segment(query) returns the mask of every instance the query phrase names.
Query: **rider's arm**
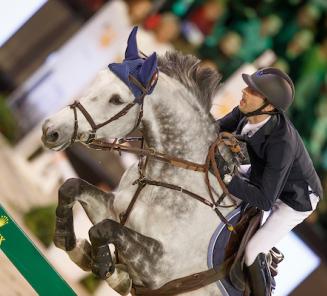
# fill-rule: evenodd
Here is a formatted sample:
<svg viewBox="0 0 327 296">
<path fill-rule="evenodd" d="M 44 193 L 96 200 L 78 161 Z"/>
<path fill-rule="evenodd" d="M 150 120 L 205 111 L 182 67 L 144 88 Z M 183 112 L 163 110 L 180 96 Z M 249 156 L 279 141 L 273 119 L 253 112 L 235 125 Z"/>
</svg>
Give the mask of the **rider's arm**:
<svg viewBox="0 0 327 296">
<path fill-rule="evenodd" d="M 276 143 L 268 145 L 266 153 L 267 153 L 266 165 L 263 174 L 261 184 L 254 184 L 237 176 L 234 176 L 228 186 L 229 192 L 237 197 L 258 208 L 266 211 L 270 210 L 276 199 L 278 198 L 284 187 L 293 163 L 293 150 L 289 142 L 285 141 L 281 143 Z"/>
<path fill-rule="evenodd" d="M 244 116 L 240 111 L 238 107 L 235 107 L 233 110 L 222 118 L 216 121 L 217 126 L 219 126 L 220 130 L 220 131 L 224 131 L 231 132 L 235 131 L 240 121 Z"/>
</svg>

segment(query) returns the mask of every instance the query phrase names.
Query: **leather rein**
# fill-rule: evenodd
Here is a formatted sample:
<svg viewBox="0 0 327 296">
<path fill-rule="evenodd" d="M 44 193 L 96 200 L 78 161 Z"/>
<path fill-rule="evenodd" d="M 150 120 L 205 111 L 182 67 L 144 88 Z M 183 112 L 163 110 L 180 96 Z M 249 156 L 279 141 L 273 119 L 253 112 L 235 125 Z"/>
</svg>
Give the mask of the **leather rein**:
<svg viewBox="0 0 327 296">
<path fill-rule="evenodd" d="M 133 185 L 138 184 L 138 187 L 126 211 L 120 214 L 120 221 L 123 226 L 125 224 L 142 189 L 148 184 L 163 187 L 182 192 L 210 207 L 215 211 L 218 216 L 231 232 L 233 231 L 233 227 L 226 219 L 219 210 L 218 207 L 225 208 L 234 207 L 236 204 L 226 206 L 220 204 L 225 196 L 229 196 L 233 201 L 233 196 L 228 191 L 221 177 L 217 168 L 217 164 L 215 159 L 215 155 L 218 149 L 218 146 L 225 142 L 221 135 L 210 147 L 205 164 L 199 164 L 158 152 L 153 149 L 149 149 L 130 147 L 125 146 L 119 143 L 126 142 L 124 139 L 119 140 L 117 139 L 112 143 L 105 142 L 100 140 L 93 140 L 89 145 L 90 148 L 101 150 L 114 150 L 120 152 L 118 153 L 125 152 L 132 153 L 140 156 L 139 163 L 139 173 L 140 177 L 134 181 Z M 144 174 L 147 163 L 150 158 L 158 160 L 173 165 L 173 166 L 186 169 L 205 173 L 205 179 L 209 192 L 210 200 L 203 197 L 179 186 L 159 181 L 148 179 Z M 209 170 L 210 164 L 213 168 L 214 174 L 223 191 L 223 192 L 217 201 L 214 199 L 209 178 Z M 145 156 L 145 162 L 143 159 Z"/>
<path fill-rule="evenodd" d="M 135 99 L 133 103 L 129 103 L 119 112 L 104 122 L 96 124 L 91 116 L 79 101 L 75 101 L 70 107 L 74 113 L 74 128 L 71 140 L 71 145 L 75 142 L 78 136 L 78 124 L 77 109 L 81 112 L 92 128 L 89 133 L 86 139 L 83 135 L 78 138 L 91 148 L 103 150 L 114 150 L 120 152 L 126 152 L 135 154 L 139 156 L 139 161 L 138 165 L 139 173 L 139 178 L 133 182 L 133 185 L 139 185 L 125 212 L 119 215 L 121 225 L 125 224 L 143 188 L 147 185 L 152 185 L 172 189 L 186 194 L 212 208 L 220 219 L 226 226 L 229 231 L 234 232 L 234 227 L 227 220 L 220 211 L 219 207 L 224 208 L 235 207 L 236 203 L 233 197 L 229 192 L 218 171 L 215 156 L 218 151 L 221 144 L 228 145 L 233 152 L 239 152 L 239 146 L 235 145 L 233 136 L 229 134 L 229 140 L 226 141 L 226 133 L 221 133 L 215 142 L 210 146 L 205 164 L 200 164 L 162 153 L 150 148 L 144 148 L 144 139 L 136 137 L 132 138 L 115 139 L 113 143 L 106 142 L 96 139 L 96 133 L 98 129 L 118 119 L 127 114 L 130 109 L 138 103 L 140 106 L 140 110 L 136 124 L 131 132 L 135 130 L 139 125 L 143 116 L 143 112 L 144 98 L 148 93 L 150 89 L 158 80 L 158 71 L 156 71 L 147 85 L 143 86 L 134 76 L 129 75 L 130 81 L 136 85 L 142 92 L 141 96 Z M 158 160 L 172 165 L 176 167 L 205 173 L 205 181 L 208 189 L 210 200 L 188 190 L 176 185 L 149 179 L 144 174 L 149 158 Z M 175 295 L 177 292 L 194 290 L 215 282 L 224 277 L 226 273 L 225 269 L 230 263 L 231 258 L 220 267 L 215 267 L 209 270 L 187 276 L 167 283 L 162 287 L 156 290 L 134 286 L 137 295 Z M 209 169 L 211 165 L 216 179 L 221 187 L 223 192 L 216 202 L 209 179 Z M 141 140 L 141 148 L 129 147 L 122 145 L 123 143 Z M 221 205 L 221 201 L 228 195 L 232 201 L 232 205 Z"/>
</svg>

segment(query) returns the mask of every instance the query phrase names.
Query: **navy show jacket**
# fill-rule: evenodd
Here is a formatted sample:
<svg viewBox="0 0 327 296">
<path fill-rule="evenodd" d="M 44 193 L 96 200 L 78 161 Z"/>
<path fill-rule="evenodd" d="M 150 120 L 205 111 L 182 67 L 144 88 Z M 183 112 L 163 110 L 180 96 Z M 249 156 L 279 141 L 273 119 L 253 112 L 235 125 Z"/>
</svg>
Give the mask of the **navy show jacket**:
<svg viewBox="0 0 327 296">
<path fill-rule="evenodd" d="M 298 211 L 308 211 L 312 210 L 309 194 L 308 186 L 310 186 L 312 191 L 321 198 L 323 197 L 323 192 L 320 180 L 315 170 L 311 159 L 298 132 L 288 118 L 283 113 L 279 113 L 273 116 L 251 137 L 246 137 L 246 142 L 251 164 L 251 168 L 249 180 L 240 177 L 235 175 L 227 186 L 230 193 L 254 206 L 266 211 L 270 210 L 275 201 L 279 198 L 289 206 Z M 230 113 L 217 121 L 221 131 L 235 132 L 240 133 L 247 119 L 241 112 L 237 106 Z"/>
</svg>

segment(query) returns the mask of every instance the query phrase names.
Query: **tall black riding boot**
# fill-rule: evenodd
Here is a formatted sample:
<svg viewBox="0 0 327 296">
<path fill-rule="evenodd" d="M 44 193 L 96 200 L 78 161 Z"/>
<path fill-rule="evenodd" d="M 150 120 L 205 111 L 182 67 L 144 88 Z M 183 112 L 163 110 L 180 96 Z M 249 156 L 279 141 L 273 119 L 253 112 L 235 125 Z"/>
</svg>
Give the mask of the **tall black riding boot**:
<svg viewBox="0 0 327 296">
<path fill-rule="evenodd" d="M 254 296 L 270 296 L 271 294 L 271 276 L 269 267 L 267 263 L 266 256 L 264 253 L 260 253 L 256 258 L 254 262 L 251 266 L 248 267 L 249 275 L 251 290 L 251 295 Z"/>
</svg>

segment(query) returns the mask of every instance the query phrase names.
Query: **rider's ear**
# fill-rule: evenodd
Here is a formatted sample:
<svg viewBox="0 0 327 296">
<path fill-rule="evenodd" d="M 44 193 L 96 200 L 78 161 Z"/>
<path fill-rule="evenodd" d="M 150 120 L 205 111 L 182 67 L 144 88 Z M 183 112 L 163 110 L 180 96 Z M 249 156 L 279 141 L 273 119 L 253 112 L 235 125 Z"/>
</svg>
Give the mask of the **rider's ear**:
<svg viewBox="0 0 327 296">
<path fill-rule="evenodd" d="M 129 36 L 125 53 L 125 59 L 128 60 L 132 60 L 140 58 L 138 52 L 138 50 L 136 36 L 138 28 L 137 26 L 133 28 L 133 29 Z"/>
<path fill-rule="evenodd" d="M 151 79 L 157 68 L 157 56 L 155 52 L 149 56 L 144 62 L 140 70 L 139 75 L 140 81 L 141 81 L 143 85 L 147 85 L 148 81 Z"/>
</svg>

